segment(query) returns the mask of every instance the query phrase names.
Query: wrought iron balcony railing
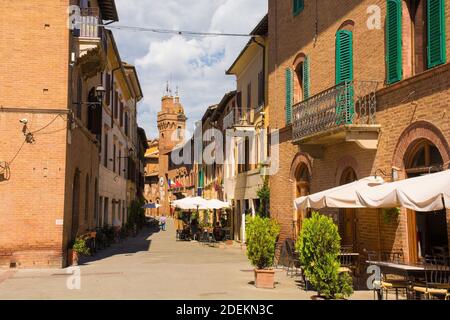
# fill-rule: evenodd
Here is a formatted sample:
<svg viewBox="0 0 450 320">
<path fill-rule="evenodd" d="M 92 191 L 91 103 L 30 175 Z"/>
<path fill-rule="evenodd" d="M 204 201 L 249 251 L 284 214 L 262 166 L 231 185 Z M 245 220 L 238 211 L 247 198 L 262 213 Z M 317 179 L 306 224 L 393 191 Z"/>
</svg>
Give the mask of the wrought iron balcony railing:
<svg viewBox="0 0 450 320">
<path fill-rule="evenodd" d="M 253 121 L 255 110 L 253 109 L 240 108 L 236 108 L 231 111 L 224 117 L 223 124 L 223 129 L 227 129 L 238 126 L 248 126 L 253 125 Z"/>
<path fill-rule="evenodd" d="M 328 89 L 312 97 L 293 106 L 292 120 L 293 128 L 293 141 L 298 141 L 321 132 L 347 125 L 357 124 L 364 125 L 376 124 L 376 91 L 381 82 L 373 81 L 349 81 Z"/>
<path fill-rule="evenodd" d="M 101 38 L 101 28 L 99 27 L 100 17 L 100 13 L 99 8 L 83 8 L 81 10 L 79 20 L 78 20 L 76 29 L 78 37 L 87 38 Z"/>
</svg>

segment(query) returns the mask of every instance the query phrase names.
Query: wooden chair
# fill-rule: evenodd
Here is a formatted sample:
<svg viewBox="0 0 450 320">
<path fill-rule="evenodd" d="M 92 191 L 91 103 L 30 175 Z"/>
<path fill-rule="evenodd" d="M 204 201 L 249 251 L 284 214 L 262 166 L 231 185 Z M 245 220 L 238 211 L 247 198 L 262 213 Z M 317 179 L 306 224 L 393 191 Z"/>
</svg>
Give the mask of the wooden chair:
<svg viewBox="0 0 450 320">
<path fill-rule="evenodd" d="M 404 291 L 405 295 L 408 295 L 408 291 L 410 286 L 408 279 L 404 277 L 395 275 L 383 274 L 381 282 L 381 288 L 385 293 L 386 300 L 388 300 L 389 291 L 395 291 L 396 300 L 398 300 L 400 291 Z M 381 260 L 386 262 L 399 263 L 403 263 L 404 261 L 403 251 L 402 250 L 398 251 L 381 252 Z"/>
<path fill-rule="evenodd" d="M 448 259 L 445 259 L 433 257 L 425 257 L 425 285 L 414 285 L 413 290 L 417 293 L 423 294 L 426 299 L 430 299 L 434 297 L 439 296 L 444 297 L 445 300 L 450 300 L 450 265 Z"/>
</svg>

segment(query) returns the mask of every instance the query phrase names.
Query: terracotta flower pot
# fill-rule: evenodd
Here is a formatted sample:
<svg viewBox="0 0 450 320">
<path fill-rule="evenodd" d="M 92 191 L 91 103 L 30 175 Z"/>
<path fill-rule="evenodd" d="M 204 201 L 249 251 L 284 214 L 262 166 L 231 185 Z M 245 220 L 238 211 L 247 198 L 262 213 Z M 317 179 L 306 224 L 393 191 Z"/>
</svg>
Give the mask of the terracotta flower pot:
<svg viewBox="0 0 450 320">
<path fill-rule="evenodd" d="M 257 288 L 272 289 L 275 287 L 275 280 L 274 282 L 275 274 L 275 270 L 265 270 L 255 269 L 255 285 Z"/>
<path fill-rule="evenodd" d="M 74 250 L 73 249 L 69 249 L 68 252 L 68 265 L 71 266 L 76 266 L 78 265 L 79 257 L 78 253 Z"/>
</svg>

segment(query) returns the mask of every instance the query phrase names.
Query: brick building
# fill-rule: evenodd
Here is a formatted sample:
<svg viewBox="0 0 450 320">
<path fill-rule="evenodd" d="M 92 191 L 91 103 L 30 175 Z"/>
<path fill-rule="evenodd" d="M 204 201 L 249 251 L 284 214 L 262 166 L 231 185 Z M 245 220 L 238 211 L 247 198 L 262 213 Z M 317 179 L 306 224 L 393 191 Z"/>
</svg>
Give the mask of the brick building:
<svg viewBox="0 0 450 320">
<path fill-rule="evenodd" d="M 269 0 L 269 108 L 271 129 L 280 129 L 280 171 L 270 179 L 271 195 L 271 213 L 282 225 L 282 239 L 295 238 L 301 226 L 301 222 L 310 213 L 294 210 L 293 201 L 296 197 L 324 190 L 375 174 L 382 175 L 386 181 L 401 179 L 448 168 L 450 161 L 450 99 L 450 67 L 445 56 L 450 44 L 450 2 L 441 0 L 337 1 L 281 1 Z M 399 218 L 388 220 L 382 210 L 367 209 L 355 210 L 326 209 L 322 211 L 332 217 L 339 226 L 343 244 L 352 245 L 355 251 L 372 250 L 403 250 L 406 260 L 412 262 L 440 247 L 448 250 L 450 230 L 450 213 L 444 211 L 433 214 L 418 213 L 402 209 Z"/>
<path fill-rule="evenodd" d="M 76 235 L 94 227 L 98 212 L 97 197 L 99 185 L 99 147 L 100 119 L 97 106 L 103 90 L 100 74 L 105 53 L 105 32 L 95 24 L 104 21 L 118 21 L 114 0 L 90 1 L 91 5 L 80 9 L 80 23 L 74 30 L 68 30 L 68 5 L 79 5 L 78 1 L 59 1 L 45 0 L 38 1 L 3 2 L 1 7 L 2 17 L 0 24 L 5 33 L 0 42 L 0 51 L 2 58 L 0 64 L 0 106 L 0 160 L 2 164 L 0 174 L 0 265 L 14 267 L 44 267 L 65 265 L 67 248 Z M 86 28 L 88 20 L 94 24 Z"/>
</svg>

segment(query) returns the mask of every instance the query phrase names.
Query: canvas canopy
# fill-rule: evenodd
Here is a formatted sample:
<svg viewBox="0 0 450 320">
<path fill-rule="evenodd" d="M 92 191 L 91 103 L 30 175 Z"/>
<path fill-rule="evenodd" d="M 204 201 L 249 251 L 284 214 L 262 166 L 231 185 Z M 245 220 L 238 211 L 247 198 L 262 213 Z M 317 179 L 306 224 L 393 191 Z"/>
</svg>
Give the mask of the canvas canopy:
<svg viewBox="0 0 450 320">
<path fill-rule="evenodd" d="M 358 201 L 362 206 L 370 208 L 383 208 L 402 207 L 421 212 L 428 212 L 441 210 L 445 208 L 450 209 L 450 170 L 445 171 L 385 184 L 376 187 L 357 190 Z"/>
<path fill-rule="evenodd" d="M 294 200 L 294 206 L 298 209 L 304 209 L 308 208 L 321 209 L 326 207 L 333 208 L 362 208 L 365 206 L 358 202 L 357 190 L 363 190 L 384 184 L 384 180 L 380 177 L 369 177 L 344 185 L 340 186 L 317 193 L 302 197 Z"/>
<path fill-rule="evenodd" d="M 207 206 L 208 204 L 207 200 L 201 197 L 188 197 L 178 200 L 176 200 L 172 202 L 172 206 L 179 208 L 183 210 L 205 210 L 209 208 Z"/>
<path fill-rule="evenodd" d="M 172 206 L 185 210 L 198 210 L 196 209 L 202 210 L 225 209 L 230 208 L 230 204 L 216 199 L 211 200 L 207 200 L 201 197 L 190 197 L 174 201 L 173 200 Z"/>
<path fill-rule="evenodd" d="M 211 199 L 213 200 L 208 200 L 207 199 L 208 203 L 207 205 L 209 209 L 227 209 L 231 207 L 229 203 L 228 202 L 224 202 L 217 199 Z"/>
</svg>

